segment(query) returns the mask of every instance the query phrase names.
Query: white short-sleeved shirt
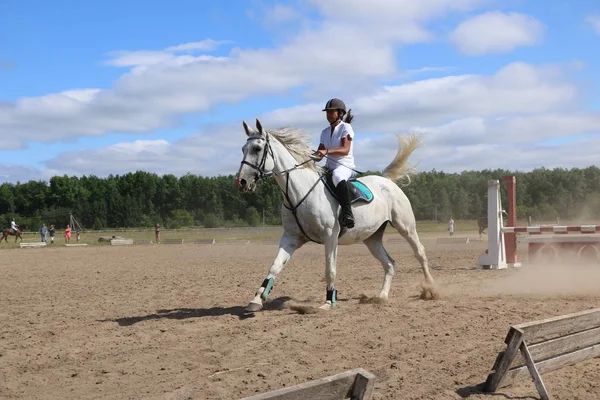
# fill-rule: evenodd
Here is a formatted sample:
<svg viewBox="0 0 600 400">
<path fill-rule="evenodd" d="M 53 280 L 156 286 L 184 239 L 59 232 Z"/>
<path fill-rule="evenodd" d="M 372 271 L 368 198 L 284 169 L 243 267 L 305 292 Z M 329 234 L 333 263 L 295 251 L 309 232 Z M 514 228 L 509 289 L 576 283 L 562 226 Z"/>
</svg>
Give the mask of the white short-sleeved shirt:
<svg viewBox="0 0 600 400">
<path fill-rule="evenodd" d="M 326 149 L 338 148 L 342 146 L 342 138 L 349 136 L 351 139 L 349 152 L 346 156 L 328 155 L 325 167 L 332 170 L 339 166 L 338 162 L 348 167 L 355 168 L 353 152 L 354 142 L 354 132 L 351 125 L 345 122 L 340 122 L 334 129 L 333 134 L 331 134 L 331 127 L 329 126 L 324 129 L 321 133 L 320 139 L 320 143 L 324 145 Z M 337 161 L 337 162 L 331 161 L 330 158 Z"/>
</svg>

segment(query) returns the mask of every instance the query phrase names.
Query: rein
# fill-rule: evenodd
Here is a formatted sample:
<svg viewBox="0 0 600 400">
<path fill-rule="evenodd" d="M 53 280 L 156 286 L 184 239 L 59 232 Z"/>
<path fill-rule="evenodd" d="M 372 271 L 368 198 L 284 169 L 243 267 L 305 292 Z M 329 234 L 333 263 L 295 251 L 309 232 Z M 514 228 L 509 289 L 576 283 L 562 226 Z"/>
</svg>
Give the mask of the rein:
<svg viewBox="0 0 600 400">
<path fill-rule="evenodd" d="M 266 137 L 266 146 L 263 152 L 263 155 L 258 166 L 255 165 L 244 160 L 241 163 L 249 166 L 257 171 L 259 175 L 257 180 L 265 179 L 274 175 L 279 176 L 286 175 L 286 186 L 285 191 L 280 188 L 286 200 L 283 204 L 287 209 L 291 211 L 296 221 L 296 222 L 302 233 L 307 239 L 318 244 L 322 244 L 322 242 L 312 239 L 305 231 L 301 224 L 297 215 L 297 211 L 299 207 L 322 179 L 319 177 L 301 200 L 293 207 L 287 205 L 286 202 L 291 205 L 292 202 L 289 196 L 289 184 L 290 180 L 289 173 L 295 170 L 310 162 L 315 162 L 312 158 L 298 164 L 296 164 L 291 168 L 281 171 L 277 173 L 273 171 L 269 172 L 265 172 L 264 169 L 266 163 L 267 155 L 270 154 L 273 159 L 274 164 L 275 162 L 274 154 L 269 141 L 269 137 L 268 133 L 265 133 Z M 255 139 L 256 138 L 248 138 L 247 141 Z"/>
</svg>

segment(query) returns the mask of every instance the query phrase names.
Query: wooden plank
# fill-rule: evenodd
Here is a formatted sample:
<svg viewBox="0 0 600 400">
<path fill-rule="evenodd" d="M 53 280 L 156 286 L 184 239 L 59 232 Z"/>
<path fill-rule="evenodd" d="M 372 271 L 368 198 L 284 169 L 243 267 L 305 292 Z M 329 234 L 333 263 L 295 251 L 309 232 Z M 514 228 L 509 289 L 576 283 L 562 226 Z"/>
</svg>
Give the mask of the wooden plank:
<svg viewBox="0 0 600 400">
<path fill-rule="evenodd" d="M 292 387 L 284 388 L 253 396 L 240 399 L 243 400 L 304 400 L 308 399 L 315 400 L 339 400 L 351 398 L 358 400 L 368 400 L 370 396 L 369 388 L 372 391 L 374 376 L 361 368 L 358 368 L 338 374 L 309 382 L 302 383 Z M 356 380 L 359 375 L 362 376 L 359 381 L 362 382 L 363 378 L 369 382 L 365 385 L 360 383 L 359 391 L 363 391 L 363 397 L 352 397 Z"/>
<path fill-rule="evenodd" d="M 89 245 L 87 243 L 83 243 L 81 244 L 64 244 L 65 247 L 84 247 Z"/>
<path fill-rule="evenodd" d="M 572 333 L 581 331 L 595 327 L 600 326 L 600 308 L 598 308 L 547 319 L 516 325 L 514 327 L 524 332 L 524 340 L 530 345 L 540 341 L 551 337 L 562 336 Z"/>
<path fill-rule="evenodd" d="M 43 242 L 21 242 L 20 244 L 20 248 L 37 248 L 46 247 L 47 245 L 47 243 Z"/>
<path fill-rule="evenodd" d="M 529 351 L 536 362 L 550 358 L 557 355 L 568 353 L 600 343 L 600 327 L 571 334 L 528 346 Z M 519 354 L 515 359 L 511 367 L 515 367 L 525 365 L 525 359 Z"/>
<path fill-rule="evenodd" d="M 574 352 L 565 354 L 536 363 L 537 370 L 541 374 L 549 372 L 568 366 L 593 358 L 600 357 L 600 345 L 594 345 Z M 529 373 L 526 365 L 507 372 L 505 378 L 498 387 L 505 387 L 515 382 L 529 378 Z"/>
<path fill-rule="evenodd" d="M 351 395 L 351 400 L 360 399 L 366 400 L 371 398 L 373 394 L 375 382 L 375 375 L 362 369 L 356 376 L 354 386 Z"/>
<path fill-rule="evenodd" d="M 541 397 L 541 400 L 550 400 L 549 396 L 542 379 L 536 367 L 536 365 L 531 355 L 525 342 L 522 342 L 520 348 L 521 353 L 525 360 L 526 366 L 529 373 L 533 380 L 537 390 Z"/>
<path fill-rule="evenodd" d="M 153 241 L 151 240 L 139 240 L 134 243 L 138 245 L 143 244 L 153 244 Z"/>
<path fill-rule="evenodd" d="M 125 245 L 133 245 L 133 240 L 131 239 L 113 239 L 110 241 L 110 245 L 114 246 Z"/>
<path fill-rule="evenodd" d="M 506 374 L 518 353 L 520 346 L 522 342 L 523 332 L 515 327 L 511 327 L 504 342 L 508 344 L 504 354 L 504 355 L 495 367 L 494 372 L 489 375 L 484 385 L 484 392 L 495 392 L 498 387 L 500 387 L 504 380 Z"/>
</svg>

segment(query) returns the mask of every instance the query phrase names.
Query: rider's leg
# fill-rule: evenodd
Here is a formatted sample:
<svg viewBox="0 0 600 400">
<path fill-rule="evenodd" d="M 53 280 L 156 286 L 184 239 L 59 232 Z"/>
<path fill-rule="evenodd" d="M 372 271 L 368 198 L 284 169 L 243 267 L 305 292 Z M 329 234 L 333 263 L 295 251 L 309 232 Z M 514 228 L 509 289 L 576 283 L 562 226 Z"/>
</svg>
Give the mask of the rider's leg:
<svg viewBox="0 0 600 400">
<path fill-rule="evenodd" d="M 336 193 L 340 200 L 340 204 L 342 209 L 340 216 L 340 224 L 344 227 L 350 228 L 354 227 L 354 219 L 351 206 L 350 193 L 348 185 L 348 181 L 352 175 L 352 170 L 343 166 L 339 166 L 333 170 L 332 179 L 336 189 Z"/>
</svg>

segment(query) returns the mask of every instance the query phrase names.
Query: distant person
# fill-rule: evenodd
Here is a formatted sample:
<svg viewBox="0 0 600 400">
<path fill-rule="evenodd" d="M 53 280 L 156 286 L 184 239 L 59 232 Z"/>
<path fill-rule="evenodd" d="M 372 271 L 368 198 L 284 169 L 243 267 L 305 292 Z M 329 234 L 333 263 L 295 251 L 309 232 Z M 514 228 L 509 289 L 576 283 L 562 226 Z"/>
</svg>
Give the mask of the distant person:
<svg viewBox="0 0 600 400">
<path fill-rule="evenodd" d="M 70 243 L 71 233 L 72 235 L 72 230 L 69 224 L 67 224 L 65 231 L 65 243 Z"/>
<path fill-rule="evenodd" d="M 155 227 L 155 239 L 156 243 L 159 243 L 160 241 L 160 225 L 158 222 Z"/>
<path fill-rule="evenodd" d="M 51 224 L 49 231 L 51 242 L 49 243 L 53 244 L 54 243 L 55 235 L 56 231 L 55 226 L 54 224 Z"/>
<path fill-rule="evenodd" d="M 448 223 L 449 236 L 450 235 L 451 237 L 454 233 L 454 226 L 455 222 L 453 218 L 454 217 L 451 217 Z"/>
<path fill-rule="evenodd" d="M 46 237 L 47 237 L 48 230 L 45 224 L 44 223 L 40 229 L 41 242 L 42 242 L 46 243 L 47 241 Z"/>
<path fill-rule="evenodd" d="M 80 231 L 78 228 L 76 231 L 76 241 L 79 242 L 80 240 Z"/>
</svg>

